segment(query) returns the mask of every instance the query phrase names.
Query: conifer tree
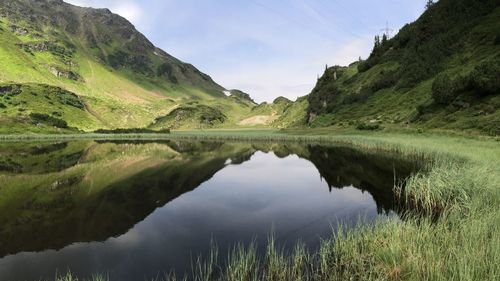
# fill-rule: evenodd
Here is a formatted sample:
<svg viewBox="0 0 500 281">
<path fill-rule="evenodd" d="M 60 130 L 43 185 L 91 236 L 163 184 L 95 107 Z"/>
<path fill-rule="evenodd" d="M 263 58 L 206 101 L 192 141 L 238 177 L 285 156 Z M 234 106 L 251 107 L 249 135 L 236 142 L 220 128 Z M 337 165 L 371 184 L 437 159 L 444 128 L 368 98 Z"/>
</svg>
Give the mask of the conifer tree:
<svg viewBox="0 0 500 281">
<path fill-rule="evenodd" d="M 426 9 L 429 9 L 432 5 L 436 4 L 434 2 L 434 0 L 427 0 L 426 7 Z"/>
<path fill-rule="evenodd" d="M 379 47 L 381 43 L 380 40 L 380 36 L 378 35 L 376 35 L 374 41 L 374 49 L 378 48 Z"/>
</svg>

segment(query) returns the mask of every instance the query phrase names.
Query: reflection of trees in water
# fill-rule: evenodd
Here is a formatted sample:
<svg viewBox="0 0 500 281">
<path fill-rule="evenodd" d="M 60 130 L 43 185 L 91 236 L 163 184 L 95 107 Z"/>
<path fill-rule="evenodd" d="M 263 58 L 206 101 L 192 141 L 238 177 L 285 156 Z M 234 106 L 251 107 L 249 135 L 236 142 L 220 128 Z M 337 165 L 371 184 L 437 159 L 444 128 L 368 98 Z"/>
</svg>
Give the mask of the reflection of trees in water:
<svg viewBox="0 0 500 281">
<path fill-rule="evenodd" d="M 328 184 L 330 191 L 334 188 L 340 189 L 352 186 L 365 192 L 366 191 L 370 193 L 374 199 L 379 213 L 392 211 L 396 209 L 396 204 L 393 189 L 395 184 L 402 183 L 411 173 L 417 169 L 417 164 L 392 154 L 375 153 L 365 152 L 350 147 L 340 146 L 307 145 L 294 143 L 274 144 L 269 144 L 261 143 L 252 145 L 257 149 L 266 152 L 273 152 L 278 158 L 284 158 L 292 155 L 296 155 L 311 162 L 318 170 L 321 176 Z"/>
<path fill-rule="evenodd" d="M 105 141 L 107 142 L 77 144 L 73 143 L 51 144 L 45 147 L 26 146 L 23 163 L 38 163 L 40 159 L 50 159 L 58 169 L 48 167 L 44 173 L 49 173 L 77 165 L 84 155 L 96 153 L 90 148 L 101 145 L 109 145 L 116 148 L 110 150 L 119 151 L 120 146 L 136 145 L 147 156 L 151 156 L 150 146 L 163 146 L 180 154 L 174 158 L 162 161 L 157 165 L 140 167 L 117 180 L 100 187 L 93 187 L 100 192 L 78 197 L 78 187 L 84 180 L 89 170 L 84 169 L 79 174 L 68 177 L 63 174 L 49 188 L 37 190 L 36 196 L 43 196 L 46 203 L 42 205 L 29 200 L 19 202 L 22 206 L 15 207 L 30 214 L 22 219 L 14 217 L 0 217 L 0 256 L 25 251 L 38 251 L 46 249 L 58 249 L 75 242 L 100 241 L 125 233 L 136 224 L 144 219 L 157 208 L 163 206 L 179 196 L 196 188 L 226 166 L 227 159 L 231 159 L 231 164 L 240 164 L 249 160 L 255 151 L 273 152 L 278 157 L 283 158 L 292 155 L 297 155 L 312 162 L 329 185 L 330 189 L 351 186 L 370 192 L 376 202 L 379 212 L 394 209 L 394 200 L 392 190 L 394 182 L 394 170 L 398 180 L 406 177 L 414 168 L 412 164 L 388 155 L 377 155 L 360 152 L 352 148 L 315 146 L 292 143 L 281 144 L 166 141 Z M 107 155 L 99 155 L 100 163 L 111 163 L 110 157 L 116 161 L 116 152 L 112 157 Z M 119 173 L 125 171 L 114 171 L 111 165 L 109 173 Z M 0 203 L 0 212 L 8 205 Z M 88 169 L 92 169 L 92 163 L 86 163 Z M 36 182 L 32 182 L 34 188 L 41 185 Z M 45 171 L 37 167 L 36 172 Z M 23 149 L 18 147 L 15 151 L 19 151 Z"/>
<path fill-rule="evenodd" d="M 79 145 L 76 142 L 71 145 L 67 142 L 57 142 L 59 143 L 25 144 L 2 144 L 0 147 L 0 172 L 21 173 L 40 174 L 63 171 L 75 165 L 81 160 L 85 153 L 86 145 Z"/>
<path fill-rule="evenodd" d="M 321 175 L 326 181 L 331 191 L 334 188 L 342 188 L 352 186 L 370 193 L 376 202 L 379 213 L 388 212 L 395 209 L 395 199 L 393 190 L 394 186 L 407 178 L 416 168 L 415 164 L 392 155 L 384 154 L 372 154 L 363 152 L 355 149 L 344 147 L 309 146 L 310 155 L 308 159 L 316 166 Z"/>
</svg>

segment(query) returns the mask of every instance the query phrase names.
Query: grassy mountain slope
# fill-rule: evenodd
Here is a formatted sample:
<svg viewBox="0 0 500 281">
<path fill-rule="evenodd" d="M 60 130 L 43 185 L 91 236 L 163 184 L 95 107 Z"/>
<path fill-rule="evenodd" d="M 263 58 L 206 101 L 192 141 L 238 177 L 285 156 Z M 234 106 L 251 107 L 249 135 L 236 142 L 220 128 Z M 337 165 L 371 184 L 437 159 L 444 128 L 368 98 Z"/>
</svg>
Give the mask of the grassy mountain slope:
<svg viewBox="0 0 500 281">
<path fill-rule="evenodd" d="M 229 97 L 235 100 L 236 102 L 241 103 L 248 106 L 253 107 L 257 105 L 257 103 L 252 99 L 250 95 L 246 93 L 241 91 L 241 90 L 234 89 L 229 91 Z"/>
<path fill-rule="evenodd" d="M 284 97 L 278 97 L 271 103 L 264 102 L 252 108 L 250 112 L 239 122 L 239 125 L 248 126 L 269 126 L 273 124 L 276 120 L 282 116 L 287 109 L 293 104 L 291 101 Z"/>
<path fill-rule="evenodd" d="M 407 25 L 393 38 L 389 40 L 382 39 L 367 60 L 354 63 L 347 67 L 334 66 L 327 69 L 308 98 L 309 104 L 307 111 L 309 124 L 314 127 L 325 126 L 356 126 L 361 129 L 374 129 L 384 126 L 405 126 L 475 131 L 495 135 L 500 134 L 500 94 L 499 74 L 500 70 L 500 2 L 493 0 L 474 1 L 470 0 L 442 0 L 431 6 L 416 22 Z"/>
<path fill-rule="evenodd" d="M 307 120 L 305 112 L 306 112 L 309 105 L 307 96 L 303 97 L 297 98 L 297 100 L 286 107 L 283 112 L 272 124 L 273 127 L 278 128 L 286 128 L 301 127 L 305 124 Z"/>
<path fill-rule="evenodd" d="M 69 126 L 85 130 L 100 128 L 133 127 L 146 127 L 159 117 L 167 114 L 178 106 L 195 100 L 200 104 L 225 109 L 228 115 L 249 111 L 248 107 L 226 96 L 223 88 L 193 66 L 182 62 L 156 47 L 141 34 L 128 21 L 106 9 L 96 9 L 76 7 L 59 0 L 0 0 L 0 82 L 5 86 L 12 84 L 29 84 L 40 90 L 49 85 L 64 89 L 77 95 L 85 106 L 84 111 L 77 120 L 67 119 Z M 28 122 L 19 122 L 33 113 L 48 113 L 37 111 L 36 102 L 26 97 L 24 111 L 15 113 L 16 107 L 8 110 L 0 109 L 1 124 L 10 124 L 12 130 L 25 130 L 38 131 Z M 69 109 L 63 106 L 58 110 L 63 112 L 63 117 L 71 115 Z"/>
<path fill-rule="evenodd" d="M 8 84 L 4 85 L 0 84 L 0 106 L 1 114 L 0 121 L 4 126 L 0 126 L 0 133 L 21 133 L 31 127 L 35 127 L 34 131 L 39 132 L 59 132 L 65 130 L 70 129 L 68 123 L 78 127 L 84 127 L 96 125 L 97 121 L 93 117 L 86 109 L 86 106 L 78 96 L 61 88 L 52 86 L 36 84 Z M 9 120 L 12 124 L 8 124 Z"/>
</svg>

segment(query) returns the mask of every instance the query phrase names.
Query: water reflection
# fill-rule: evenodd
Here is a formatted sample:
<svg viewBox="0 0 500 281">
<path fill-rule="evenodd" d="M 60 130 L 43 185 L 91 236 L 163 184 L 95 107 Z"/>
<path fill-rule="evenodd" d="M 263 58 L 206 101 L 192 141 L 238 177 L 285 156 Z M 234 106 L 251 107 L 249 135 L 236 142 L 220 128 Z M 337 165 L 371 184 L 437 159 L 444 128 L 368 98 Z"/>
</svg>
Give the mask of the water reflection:
<svg viewBox="0 0 500 281">
<path fill-rule="evenodd" d="M 0 280 L 37 280 L 41 277 L 52 277 L 56 269 L 63 271 L 69 269 L 84 277 L 96 272 L 108 272 L 113 280 L 140 280 L 171 269 L 185 271 L 194 255 L 208 252 L 212 240 L 217 241 L 222 253 L 236 242 L 258 240 L 262 246 L 272 230 L 280 243 L 286 247 L 300 240 L 313 247 L 334 228 L 339 220 L 349 224 L 355 224 L 362 215 L 369 221 L 394 209 L 392 189 L 395 180 L 406 177 L 415 168 L 413 164 L 391 156 L 369 154 L 345 147 L 286 144 L 199 142 L 83 142 L 43 144 L 0 144 L 0 183 L 0 263 Z"/>
</svg>

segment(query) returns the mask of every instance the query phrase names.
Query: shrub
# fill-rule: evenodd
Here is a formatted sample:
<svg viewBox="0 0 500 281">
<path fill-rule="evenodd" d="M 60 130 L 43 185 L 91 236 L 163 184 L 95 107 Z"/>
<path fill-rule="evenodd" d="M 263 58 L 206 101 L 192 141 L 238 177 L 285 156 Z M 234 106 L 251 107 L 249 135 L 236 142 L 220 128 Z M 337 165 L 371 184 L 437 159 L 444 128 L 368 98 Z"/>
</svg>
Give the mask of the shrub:
<svg viewBox="0 0 500 281">
<path fill-rule="evenodd" d="M 360 122 L 360 123 L 357 124 L 356 129 L 359 130 L 365 130 L 372 131 L 381 129 L 381 126 L 378 124 L 368 124 Z"/>
<path fill-rule="evenodd" d="M 31 113 L 29 116 L 33 121 L 38 122 L 45 123 L 52 126 L 59 128 L 68 128 L 68 125 L 66 121 L 47 115 L 48 114 Z"/>
<path fill-rule="evenodd" d="M 82 110 L 85 109 L 85 106 L 78 96 L 72 93 L 59 88 L 52 89 L 52 91 L 58 97 L 60 102 L 63 104 L 77 108 Z"/>
<path fill-rule="evenodd" d="M 500 64 L 498 60 L 494 61 L 490 61 L 483 63 L 475 68 L 470 75 L 470 86 L 481 95 L 496 94 L 500 92 L 500 83 L 499 79 L 500 69 Z"/>
<path fill-rule="evenodd" d="M 207 106 L 199 106 L 200 111 L 201 109 L 201 114 L 198 120 L 202 123 L 213 125 L 219 123 L 224 123 L 227 117 L 225 114 L 224 114 L 219 110 L 218 109 Z"/>
<path fill-rule="evenodd" d="M 358 92 L 360 93 L 353 93 L 345 97 L 343 101 L 344 104 L 348 104 L 361 103 L 366 101 L 373 93 L 371 87 L 367 87 L 365 86 Z"/>
<path fill-rule="evenodd" d="M 456 97 L 457 93 L 454 87 L 454 83 L 448 74 L 439 74 L 435 79 L 432 86 L 432 95 L 436 103 L 443 104 L 450 104 Z"/>
<path fill-rule="evenodd" d="M 22 93 L 21 85 L 13 84 L 12 85 L 8 85 L 0 86 L 0 96 L 3 96 L 7 97 L 12 96 L 16 96 Z"/>
<path fill-rule="evenodd" d="M 392 71 L 385 73 L 381 73 L 381 77 L 373 82 L 370 86 L 370 88 L 372 92 L 376 92 L 380 90 L 390 88 L 394 86 L 398 80 L 398 75 L 397 71 Z"/>
<path fill-rule="evenodd" d="M 174 73 L 173 67 L 170 64 L 164 63 L 157 67 L 156 75 L 160 77 L 162 76 L 165 77 L 171 82 L 175 84 L 179 83 L 178 82 L 178 80 L 176 77 Z"/>
<path fill-rule="evenodd" d="M 308 112 L 318 114 L 328 113 L 332 108 L 328 106 L 335 106 L 336 104 L 335 100 L 341 95 L 341 90 L 337 85 L 335 81 L 331 81 L 321 78 L 318 84 L 309 96 L 308 99 L 309 103 Z"/>
</svg>

